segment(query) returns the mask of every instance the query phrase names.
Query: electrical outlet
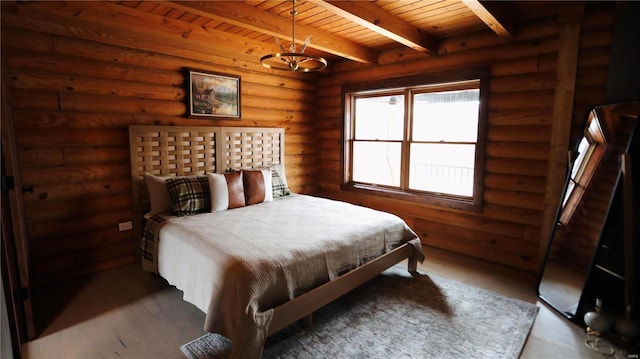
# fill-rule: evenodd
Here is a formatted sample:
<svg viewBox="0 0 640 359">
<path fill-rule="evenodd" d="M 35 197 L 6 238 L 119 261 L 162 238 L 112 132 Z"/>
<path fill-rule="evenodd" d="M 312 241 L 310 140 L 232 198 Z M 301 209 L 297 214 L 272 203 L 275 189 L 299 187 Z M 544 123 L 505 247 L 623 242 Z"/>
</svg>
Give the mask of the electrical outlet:
<svg viewBox="0 0 640 359">
<path fill-rule="evenodd" d="M 119 231 L 127 231 L 132 229 L 133 227 L 132 221 L 128 221 L 128 222 L 119 223 L 118 225 Z"/>
</svg>

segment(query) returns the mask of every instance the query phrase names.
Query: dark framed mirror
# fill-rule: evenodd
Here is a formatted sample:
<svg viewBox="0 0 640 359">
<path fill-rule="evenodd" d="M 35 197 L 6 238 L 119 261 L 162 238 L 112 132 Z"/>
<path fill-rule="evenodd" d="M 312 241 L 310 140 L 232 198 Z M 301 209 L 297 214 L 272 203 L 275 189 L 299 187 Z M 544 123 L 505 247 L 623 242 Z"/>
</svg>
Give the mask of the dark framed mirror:
<svg viewBox="0 0 640 359">
<path fill-rule="evenodd" d="M 586 287 L 595 268 L 599 271 L 606 271 L 613 281 L 619 280 L 624 283 L 624 270 L 610 269 L 596 261 L 597 249 L 618 244 L 603 244 L 603 232 L 606 226 L 611 226 L 612 218 L 620 215 L 616 208 L 621 206 L 619 197 L 622 190 L 622 156 L 629 151 L 629 147 L 638 127 L 638 117 L 640 113 L 640 102 L 634 101 L 596 106 L 588 111 L 584 128 L 569 155 L 569 163 L 565 185 L 548 245 L 539 278 L 537 290 L 540 299 L 563 316 L 579 325 L 584 325 L 582 318 L 586 306 L 593 308 L 592 304 L 584 302 L 592 299 L 593 287 L 588 291 Z M 621 246 L 616 251 L 625 251 Z"/>
</svg>

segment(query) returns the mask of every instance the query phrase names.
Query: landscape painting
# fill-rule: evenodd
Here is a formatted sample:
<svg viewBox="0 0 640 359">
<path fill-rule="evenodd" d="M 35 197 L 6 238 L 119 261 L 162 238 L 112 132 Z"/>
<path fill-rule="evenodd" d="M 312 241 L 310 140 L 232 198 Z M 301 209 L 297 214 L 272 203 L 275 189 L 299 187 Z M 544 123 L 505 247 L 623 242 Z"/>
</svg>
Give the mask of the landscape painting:
<svg viewBox="0 0 640 359">
<path fill-rule="evenodd" d="M 189 82 L 188 97 L 188 117 L 211 117 L 240 118 L 240 77 L 238 76 L 208 72 L 191 69 L 187 69 Z"/>
</svg>

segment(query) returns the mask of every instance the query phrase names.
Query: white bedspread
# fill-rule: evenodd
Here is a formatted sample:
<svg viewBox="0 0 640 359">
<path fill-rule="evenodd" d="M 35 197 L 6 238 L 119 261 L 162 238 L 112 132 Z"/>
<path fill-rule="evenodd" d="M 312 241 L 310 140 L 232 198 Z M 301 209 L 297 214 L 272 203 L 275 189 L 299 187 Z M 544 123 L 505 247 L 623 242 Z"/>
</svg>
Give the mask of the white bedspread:
<svg viewBox="0 0 640 359">
<path fill-rule="evenodd" d="M 184 299 L 193 304 L 206 313 L 205 330 L 222 334 L 230 338 L 234 344 L 233 357 L 259 358 L 272 314 L 270 309 L 407 242 L 415 246 L 419 261 L 423 259 L 419 240 L 413 231 L 398 216 L 346 203 L 303 195 L 293 195 L 278 200 L 222 212 L 169 219 L 161 229 L 158 246 L 158 271 L 168 282 L 184 292 Z"/>
</svg>

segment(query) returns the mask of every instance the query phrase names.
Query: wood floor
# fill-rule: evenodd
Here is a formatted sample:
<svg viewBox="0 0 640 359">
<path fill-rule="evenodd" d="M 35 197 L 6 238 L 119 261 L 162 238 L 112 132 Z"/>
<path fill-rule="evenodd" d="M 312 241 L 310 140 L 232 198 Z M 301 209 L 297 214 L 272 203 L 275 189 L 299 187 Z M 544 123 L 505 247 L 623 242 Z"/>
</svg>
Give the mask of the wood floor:
<svg viewBox="0 0 640 359">
<path fill-rule="evenodd" d="M 179 346 L 202 335 L 204 314 L 192 305 L 183 301 L 181 292 L 169 286 L 161 279 L 144 272 L 137 266 L 126 266 L 87 278 L 66 283 L 50 290 L 34 294 L 35 310 L 40 330 L 39 338 L 23 345 L 23 359 L 83 358 L 184 358 L 180 351 Z M 534 275 L 505 267 L 431 248 L 424 248 L 427 259 L 419 268 L 433 274 L 461 281 L 470 285 L 484 288 L 529 302 L 536 303 Z M 537 303 L 540 309 L 521 358 L 603 358 L 585 347 L 585 335 L 582 330 L 559 317 L 542 304 Z"/>
</svg>

